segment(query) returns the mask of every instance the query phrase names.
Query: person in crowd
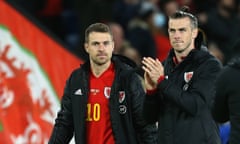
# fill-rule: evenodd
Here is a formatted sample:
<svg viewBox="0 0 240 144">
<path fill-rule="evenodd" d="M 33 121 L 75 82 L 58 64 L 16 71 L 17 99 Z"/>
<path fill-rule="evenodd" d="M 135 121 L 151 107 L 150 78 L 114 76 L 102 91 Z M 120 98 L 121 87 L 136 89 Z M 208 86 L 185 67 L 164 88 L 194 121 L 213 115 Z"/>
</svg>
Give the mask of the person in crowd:
<svg viewBox="0 0 240 144">
<path fill-rule="evenodd" d="M 202 25 L 202 29 L 206 32 L 206 34 L 208 37 L 208 41 L 210 41 L 216 45 L 218 49 L 217 50 L 221 52 L 223 54 L 224 58 L 223 64 L 225 65 L 230 59 L 233 52 L 231 48 L 231 44 L 236 41 L 236 39 L 240 37 L 240 19 L 238 16 L 238 6 L 240 2 L 239 0 L 219 0 L 216 5 L 216 8 L 214 8 L 210 10 L 206 13 L 206 16 L 205 21 L 201 21 Z"/>
<path fill-rule="evenodd" d="M 148 124 L 143 117 L 142 109 L 145 92 L 140 78 L 134 70 L 127 62 L 112 54 L 114 49 L 114 43 L 112 33 L 108 25 L 101 23 L 93 23 L 85 30 L 85 42 L 84 47 L 89 56 L 89 59 L 77 69 L 72 72 L 66 84 L 61 102 L 61 107 L 58 113 L 49 143 L 50 144 L 67 144 L 72 138 L 74 134 L 76 144 L 149 144 L 157 144 L 156 129 L 157 131 L 156 124 Z"/>
<path fill-rule="evenodd" d="M 138 15 L 132 19 L 131 20 L 129 23 L 128 28 L 126 34 L 126 38 L 137 51 L 140 54 L 141 58 L 144 57 L 151 57 L 155 58 L 157 55 L 157 50 L 156 45 L 153 34 L 152 33 L 148 21 L 153 18 L 151 17 L 154 12 L 155 7 L 154 6 L 153 4 L 147 1 L 143 1 L 145 2 L 142 2 L 140 7 L 138 11 Z"/>
<path fill-rule="evenodd" d="M 141 57 L 137 50 L 134 48 L 133 47 L 129 41 L 125 38 L 125 34 L 123 29 L 121 25 L 115 22 L 109 22 L 108 25 L 113 35 L 114 45 L 114 49 L 113 54 L 122 55 L 128 58 L 134 62 L 135 62 L 138 67 L 141 63 Z"/>
<path fill-rule="evenodd" d="M 113 53 L 116 54 L 120 54 L 120 52 L 125 42 L 127 41 L 125 37 L 125 34 L 124 30 L 121 25 L 116 22 L 108 22 L 107 24 L 109 27 L 113 35 L 114 44 L 114 48 Z"/>
<path fill-rule="evenodd" d="M 130 21 L 135 18 L 138 14 L 139 7 L 141 7 L 142 0 L 115 0 L 112 6 L 112 17 L 113 21 L 114 21 L 120 24 L 125 32 L 127 32 L 128 26 Z M 127 36 L 127 33 L 126 34 Z"/>
<path fill-rule="evenodd" d="M 212 119 L 211 110 L 215 93 L 215 88 L 214 83 L 218 74 L 222 67 L 221 63 L 213 56 L 208 52 L 206 46 L 202 45 L 196 41 L 199 33 L 198 30 L 198 21 L 196 17 L 189 12 L 189 8 L 184 5 L 181 9 L 176 11 L 173 15 L 169 16 L 168 25 L 168 29 L 169 37 L 172 48 L 167 58 L 161 63 L 160 60 L 149 57 L 144 57 L 142 61 L 142 69 L 145 71 L 144 76 L 144 81 L 147 94 L 145 98 L 143 112 L 146 120 L 150 123 L 158 123 L 158 144 L 220 144 L 219 132 L 217 123 Z"/>
<path fill-rule="evenodd" d="M 208 49 L 210 53 L 214 56 L 223 64 L 225 63 L 224 60 L 225 62 L 225 57 L 223 52 L 219 49 L 218 45 L 214 42 L 208 42 Z"/>
<path fill-rule="evenodd" d="M 219 75 L 218 75 L 216 83 L 216 95 L 213 108 L 212 110 L 213 118 L 218 122 L 222 124 L 223 123 L 230 122 L 230 127 L 229 144 L 236 144 L 240 143 L 240 110 L 239 112 L 240 106 L 240 91 L 239 87 L 240 83 L 240 39 L 238 39 L 238 40 L 233 47 L 233 49 L 235 53 L 232 57 L 230 61 L 224 67 Z"/>
</svg>

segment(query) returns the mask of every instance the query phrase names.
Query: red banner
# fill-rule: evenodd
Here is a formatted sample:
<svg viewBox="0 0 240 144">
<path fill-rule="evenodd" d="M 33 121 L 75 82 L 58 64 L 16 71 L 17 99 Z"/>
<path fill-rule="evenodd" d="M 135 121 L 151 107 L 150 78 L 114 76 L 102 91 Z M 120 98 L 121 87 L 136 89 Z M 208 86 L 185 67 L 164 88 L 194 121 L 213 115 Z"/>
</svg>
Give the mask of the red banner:
<svg viewBox="0 0 240 144">
<path fill-rule="evenodd" d="M 64 88 L 65 82 L 71 71 L 79 66 L 82 61 L 78 58 L 69 52 L 62 46 L 36 26 L 19 12 L 17 11 L 9 4 L 4 1 L 0 0 L 0 144 L 46 144 L 49 138 L 59 105 L 59 99 L 61 96 Z"/>
</svg>

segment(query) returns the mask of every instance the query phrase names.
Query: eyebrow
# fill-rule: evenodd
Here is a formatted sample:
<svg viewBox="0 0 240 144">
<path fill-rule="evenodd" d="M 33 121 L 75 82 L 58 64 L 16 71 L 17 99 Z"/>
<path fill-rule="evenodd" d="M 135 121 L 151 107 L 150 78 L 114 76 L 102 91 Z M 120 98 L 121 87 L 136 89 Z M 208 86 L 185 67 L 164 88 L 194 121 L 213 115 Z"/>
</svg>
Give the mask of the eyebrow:
<svg viewBox="0 0 240 144">
<path fill-rule="evenodd" d="M 91 44 L 101 44 L 99 43 L 107 44 L 111 42 L 110 40 L 105 40 L 107 41 L 101 41 L 103 42 L 97 41 L 92 41 Z"/>
<path fill-rule="evenodd" d="M 176 28 L 178 29 L 174 28 L 169 28 L 170 31 L 174 31 L 179 30 L 180 31 L 188 29 L 185 27 L 181 27 L 183 28 Z"/>
</svg>

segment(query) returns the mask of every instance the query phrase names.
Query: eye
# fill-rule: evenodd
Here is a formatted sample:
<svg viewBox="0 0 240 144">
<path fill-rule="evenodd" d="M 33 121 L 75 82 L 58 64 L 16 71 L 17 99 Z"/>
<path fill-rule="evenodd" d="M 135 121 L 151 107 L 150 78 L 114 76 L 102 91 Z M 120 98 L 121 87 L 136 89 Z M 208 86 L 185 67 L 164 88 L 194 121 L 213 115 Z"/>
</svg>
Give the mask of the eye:
<svg viewBox="0 0 240 144">
<path fill-rule="evenodd" d="M 169 33 L 172 34 L 176 32 L 176 30 L 174 29 L 169 29 Z"/>
<path fill-rule="evenodd" d="M 90 45 L 97 46 L 99 45 L 99 42 L 94 42 Z"/>
<path fill-rule="evenodd" d="M 180 32 L 186 32 L 186 29 L 184 28 L 179 29 Z"/>
<path fill-rule="evenodd" d="M 110 41 L 105 41 L 103 42 L 104 46 L 106 46 L 110 45 Z"/>
</svg>

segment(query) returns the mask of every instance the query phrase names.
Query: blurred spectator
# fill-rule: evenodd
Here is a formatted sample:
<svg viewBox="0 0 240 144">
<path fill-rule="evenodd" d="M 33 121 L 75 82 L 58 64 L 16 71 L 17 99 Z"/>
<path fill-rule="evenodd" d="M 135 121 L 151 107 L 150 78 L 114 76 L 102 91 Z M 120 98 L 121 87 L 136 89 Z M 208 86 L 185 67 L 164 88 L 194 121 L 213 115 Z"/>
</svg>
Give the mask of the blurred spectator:
<svg viewBox="0 0 240 144">
<path fill-rule="evenodd" d="M 210 53 L 214 56 L 223 64 L 225 60 L 224 59 L 224 54 L 223 53 L 219 48 L 216 43 L 212 42 L 208 42 L 208 48 Z"/>
<path fill-rule="evenodd" d="M 140 8 L 138 12 L 138 16 L 131 20 L 129 23 L 127 31 L 128 31 L 126 37 L 132 45 L 135 49 L 136 48 L 139 53 L 141 57 L 151 57 L 156 58 L 156 46 L 155 41 L 148 22 L 152 20 L 152 15 L 154 14 L 155 8 L 153 4 L 149 2 L 146 1 L 142 3 Z"/>
<path fill-rule="evenodd" d="M 207 13 L 207 17 L 205 22 L 200 22 L 204 25 L 202 27 L 207 34 L 208 38 L 208 40 L 214 42 L 224 55 L 224 63 L 225 65 L 228 61 L 232 52 L 233 52 L 231 48 L 232 45 L 235 40 L 240 37 L 240 20 L 238 16 L 237 18 L 237 14 L 238 0 L 221 0 L 217 3 L 217 7 Z"/>
<path fill-rule="evenodd" d="M 114 4 L 113 5 L 113 20 L 120 24 L 123 28 L 126 33 L 129 21 L 134 18 L 137 14 L 141 3 L 141 0 L 115 0 Z"/>
<path fill-rule="evenodd" d="M 159 4 L 159 6 L 162 12 L 165 16 L 166 17 L 166 21 L 168 21 L 168 16 L 173 15 L 173 13 L 177 12 L 175 11 L 179 9 L 179 5 L 176 0 L 161 0 Z M 164 29 L 163 28 L 164 33 L 166 33 L 167 35 L 168 31 L 167 33 L 168 26 L 166 22 L 163 27 Z"/>
<path fill-rule="evenodd" d="M 120 52 L 120 55 L 126 56 L 127 57 L 134 61 L 137 66 L 140 66 L 141 64 L 141 57 L 136 49 L 132 47 L 130 43 L 126 42 L 124 42 L 123 46 Z"/>
<path fill-rule="evenodd" d="M 108 24 L 110 29 L 111 29 L 113 35 L 114 45 L 114 49 L 113 53 L 115 54 L 119 54 L 123 45 L 123 44 L 125 40 L 126 42 L 125 37 L 124 31 L 121 25 L 115 22 L 109 22 Z"/>
<path fill-rule="evenodd" d="M 171 15 L 173 15 L 173 13 L 177 12 L 175 11 L 179 9 L 179 5 L 176 0 L 161 0 L 159 6 L 160 4 L 160 8 L 167 17 Z"/>
<path fill-rule="evenodd" d="M 181 7 L 185 5 L 187 5 L 190 9 L 192 12 L 192 13 L 196 13 L 196 10 L 194 0 L 175 0 L 177 1 L 179 6 Z"/>
<path fill-rule="evenodd" d="M 126 40 L 125 35 L 123 29 L 120 24 L 119 24 L 115 22 L 109 22 L 108 24 L 113 34 L 114 45 L 114 49 L 113 53 L 116 54 L 122 55 L 127 57 L 134 61 L 136 64 L 137 65 L 139 66 L 141 62 L 141 58 L 139 54 L 135 48 L 133 48 L 131 44 Z"/>
<path fill-rule="evenodd" d="M 84 41 L 83 37 L 85 28 L 90 24 L 96 22 L 102 22 L 107 23 L 113 21 L 120 24 L 127 39 L 129 38 L 131 47 L 141 51 L 137 52 L 142 55 L 157 57 L 161 60 L 165 57 L 169 48 L 169 40 L 166 39 L 167 33 L 167 25 L 163 22 L 167 20 L 168 16 L 175 12 L 179 7 L 181 5 L 188 5 L 191 9 L 198 17 L 199 21 L 199 25 L 206 33 L 208 41 L 208 47 L 211 53 L 217 57 L 225 65 L 233 52 L 230 48 L 234 40 L 240 36 L 240 7 L 239 0 L 211 0 L 207 1 L 195 0 L 90 0 L 84 1 L 80 0 L 35 0 L 31 1 L 21 0 L 8 0 L 16 3 L 22 7 L 34 16 L 52 32 L 65 41 L 67 47 L 76 54 L 84 59 L 87 57 L 82 44 Z M 141 7 L 143 3 L 150 3 L 150 6 Z M 150 13 L 149 8 L 154 10 Z M 117 41 L 115 45 L 119 45 Z M 155 50 L 151 48 L 155 46 Z M 139 29 L 143 30 L 141 33 Z M 148 41 L 148 43 L 142 41 Z M 131 30 L 127 29 L 130 27 Z M 146 15 L 144 16 L 144 11 Z M 154 39 L 155 45 L 153 42 Z"/>
<path fill-rule="evenodd" d="M 240 110 L 239 112 L 240 106 L 240 91 L 239 87 L 240 83 L 240 40 L 238 36 L 238 41 L 234 45 L 233 49 L 235 53 L 231 58 L 231 59 L 224 68 L 221 72 L 216 82 L 216 95 L 213 109 L 212 113 L 215 120 L 220 123 L 224 123 L 230 121 L 231 129 L 230 131 L 229 144 L 240 144 Z"/>
<path fill-rule="evenodd" d="M 166 17 L 160 10 L 158 11 L 154 11 L 150 18 L 147 22 L 150 28 L 152 35 L 153 35 L 156 46 L 156 57 L 161 61 L 163 61 L 167 56 L 171 47 L 169 39 L 166 33 L 166 30 L 164 26 L 166 23 Z"/>
<path fill-rule="evenodd" d="M 149 17 L 146 22 L 149 26 L 151 32 L 153 36 L 156 46 L 156 57 L 161 61 L 163 61 L 167 56 L 171 47 L 169 39 L 167 35 L 167 28 L 164 26 L 166 26 L 167 18 L 168 18 L 162 11 L 159 6 L 159 5 L 161 1 L 157 0 L 148 0 L 152 6 L 153 11 L 150 15 L 149 13 Z"/>
</svg>

